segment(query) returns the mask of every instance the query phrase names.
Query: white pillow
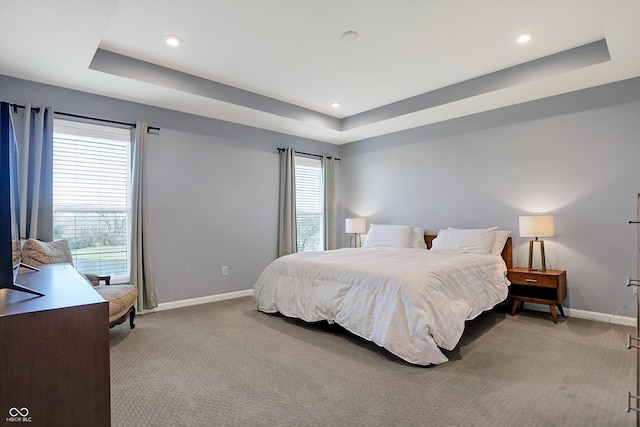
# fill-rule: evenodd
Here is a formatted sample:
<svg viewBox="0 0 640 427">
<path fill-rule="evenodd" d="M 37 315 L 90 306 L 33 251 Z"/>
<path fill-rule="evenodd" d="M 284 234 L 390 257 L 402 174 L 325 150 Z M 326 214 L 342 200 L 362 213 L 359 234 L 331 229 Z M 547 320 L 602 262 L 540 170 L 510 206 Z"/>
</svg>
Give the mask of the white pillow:
<svg viewBox="0 0 640 427">
<path fill-rule="evenodd" d="M 490 253 L 496 255 L 500 256 L 503 250 L 507 240 L 510 235 L 511 231 L 496 230 L 495 241 L 492 249 Z"/>
<path fill-rule="evenodd" d="M 472 232 L 480 232 L 489 230 L 493 230 L 496 231 L 498 227 L 496 226 L 488 228 L 470 229 L 463 229 L 452 227 L 448 227 L 447 230 L 462 230 Z"/>
<path fill-rule="evenodd" d="M 488 229 L 478 229 L 475 231 L 490 230 L 496 230 L 495 238 L 494 242 L 493 247 L 489 253 L 496 255 L 501 255 L 503 249 L 509 236 L 510 236 L 511 231 L 507 231 L 497 230 L 497 227 L 493 227 Z M 454 230 L 457 228 L 449 227 L 448 226 L 447 230 Z"/>
<path fill-rule="evenodd" d="M 377 247 L 392 247 L 405 248 L 409 247 L 413 230 L 411 226 L 397 225 L 387 225 L 371 224 L 370 228 L 363 246 L 366 248 Z"/>
<path fill-rule="evenodd" d="M 485 229 L 457 229 L 451 228 L 439 231 L 437 237 L 433 240 L 431 250 L 438 251 L 455 251 L 467 253 L 487 254 L 491 253 L 495 241 L 496 231 L 497 227 Z"/>
<path fill-rule="evenodd" d="M 425 234 L 424 228 L 417 227 L 413 228 L 413 229 L 410 246 L 412 248 L 416 248 L 427 249 L 427 247 L 424 236 Z"/>
</svg>

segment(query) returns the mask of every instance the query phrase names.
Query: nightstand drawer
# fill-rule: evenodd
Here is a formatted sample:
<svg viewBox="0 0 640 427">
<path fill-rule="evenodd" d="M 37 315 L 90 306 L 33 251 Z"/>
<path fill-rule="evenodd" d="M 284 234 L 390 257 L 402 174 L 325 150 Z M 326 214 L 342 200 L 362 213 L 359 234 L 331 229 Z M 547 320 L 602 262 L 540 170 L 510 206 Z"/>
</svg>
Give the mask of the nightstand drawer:
<svg viewBox="0 0 640 427">
<path fill-rule="evenodd" d="M 510 271 L 508 274 L 509 281 L 515 284 L 541 287 L 558 288 L 558 277 L 556 276 L 538 274 L 534 273 L 520 272 L 516 272 Z"/>
</svg>

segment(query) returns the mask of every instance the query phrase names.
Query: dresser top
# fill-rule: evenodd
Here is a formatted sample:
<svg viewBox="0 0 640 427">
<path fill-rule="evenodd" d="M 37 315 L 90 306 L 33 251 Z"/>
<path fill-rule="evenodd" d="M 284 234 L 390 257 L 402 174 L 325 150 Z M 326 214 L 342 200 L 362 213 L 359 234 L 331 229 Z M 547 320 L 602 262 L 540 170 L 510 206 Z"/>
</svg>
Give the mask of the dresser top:
<svg viewBox="0 0 640 427">
<path fill-rule="evenodd" d="M 20 285 L 40 292 L 46 295 L 40 296 L 9 289 L 0 289 L 0 318 L 6 316 L 40 311 L 44 311 L 83 305 L 104 303 L 108 304 L 78 272 L 69 264 L 50 264 L 36 267 L 41 271 L 34 271 L 23 269 L 19 272 L 16 282 Z"/>
</svg>

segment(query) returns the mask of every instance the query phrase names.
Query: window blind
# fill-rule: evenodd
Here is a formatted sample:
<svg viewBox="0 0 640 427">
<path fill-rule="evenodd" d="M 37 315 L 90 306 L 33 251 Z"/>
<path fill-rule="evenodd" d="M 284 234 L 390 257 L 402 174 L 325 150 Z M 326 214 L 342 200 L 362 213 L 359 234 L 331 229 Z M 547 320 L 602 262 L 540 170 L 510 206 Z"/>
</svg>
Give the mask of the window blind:
<svg viewBox="0 0 640 427">
<path fill-rule="evenodd" d="M 80 272 L 112 276 L 113 282 L 128 281 L 129 269 L 128 237 L 130 216 L 130 130 L 112 127 L 55 119 L 54 124 L 53 161 L 53 212 L 54 239 L 65 239 L 69 241 L 75 266 Z"/>
<path fill-rule="evenodd" d="M 296 156 L 295 165 L 296 207 L 296 215 L 297 243 L 299 252 L 310 251 L 318 251 L 324 249 L 323 234 L 323 225 L 322 180 L 322 164 L 320 159 Z"/>
</svg>

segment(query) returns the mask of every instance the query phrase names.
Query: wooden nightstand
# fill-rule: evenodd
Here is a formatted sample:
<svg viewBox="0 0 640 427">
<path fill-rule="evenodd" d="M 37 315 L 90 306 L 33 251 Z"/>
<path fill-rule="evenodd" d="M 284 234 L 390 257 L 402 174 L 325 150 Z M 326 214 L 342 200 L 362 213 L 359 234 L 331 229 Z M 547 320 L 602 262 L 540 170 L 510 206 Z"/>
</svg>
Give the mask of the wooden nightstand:
<svg viewBox="0 0 640 427">
<path fill-rule="evenodd" d="M 566 297 L 566 272 L 562 270 L 531 271 L 523 267 L 516 267 L 508 270 L 507 275 L 508 279 L 511 283 L 509 292 L 509 296 L 513 302 L 511 311 L 511 315 L 515 314 L 519 306 L 521 309 L 525 302 L 529 302 L 549 305 L 552 318 L 554 323 L 557 323 L 557 317 L 555 307 L 557 307 L 563 317 L 564 315 L 563 309 L 561 303 Z"/>
</svg>

